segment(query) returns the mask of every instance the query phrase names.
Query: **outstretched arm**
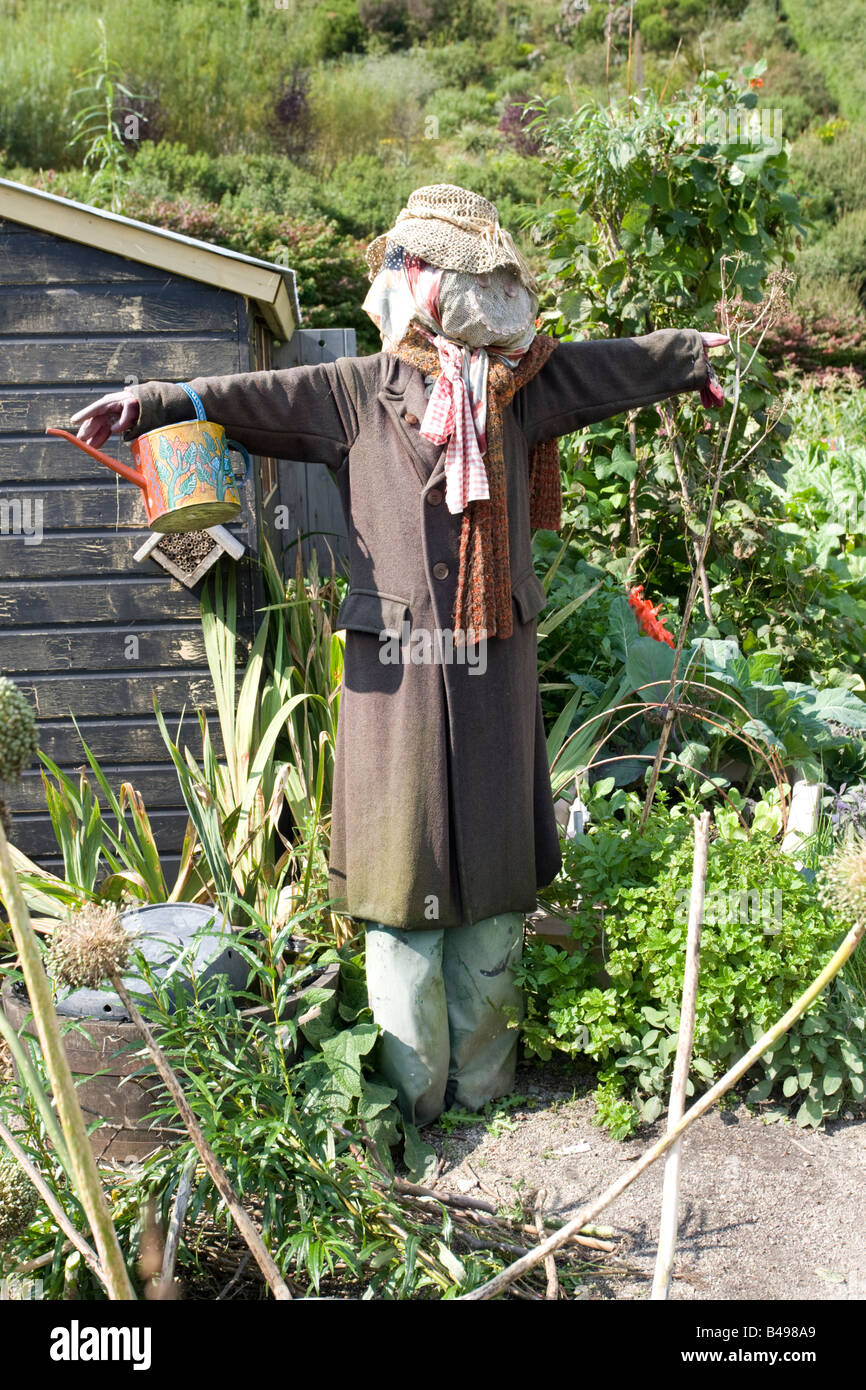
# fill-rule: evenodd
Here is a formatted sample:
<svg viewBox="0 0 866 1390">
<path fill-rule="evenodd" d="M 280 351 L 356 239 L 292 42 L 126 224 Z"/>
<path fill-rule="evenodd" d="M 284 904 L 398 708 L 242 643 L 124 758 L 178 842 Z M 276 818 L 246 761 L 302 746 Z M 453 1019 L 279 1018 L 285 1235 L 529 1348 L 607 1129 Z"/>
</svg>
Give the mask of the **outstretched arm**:
<svg viewBox="0 0 866 1390">
<path fill-rule="evenodd" d="M 634 408 L 648 405 L 684 391 L 701 390 L 705 405 L 711 403 L 705 392 L 710 379 L 706 347 L 727 342 L 723 335 L 703 335 L 697 330 L 665 329 L 639 337 L 559 343 L 546 364 L 514 397 L 514 408 L 530 446 Z M 718 396 L 712 403 L 720 404 Z"/>
<path fill-rule="evenodd" d="M 207 419 L 225 427 L 228 435 L 254 453 L 320 463 L 339 468 L 357 434 L 357 417 L 333 363 L 193 379 L 189 384 L 200 397 Z M 121 433 L 127 441 L 161 426 L 190 419 L 192 412 L 189 396 L 174 382 L 149 381 L 136 387 L 101 398 L 72 417 L 81 438 L 99 448 L 111 434 Z"/>
</svg>

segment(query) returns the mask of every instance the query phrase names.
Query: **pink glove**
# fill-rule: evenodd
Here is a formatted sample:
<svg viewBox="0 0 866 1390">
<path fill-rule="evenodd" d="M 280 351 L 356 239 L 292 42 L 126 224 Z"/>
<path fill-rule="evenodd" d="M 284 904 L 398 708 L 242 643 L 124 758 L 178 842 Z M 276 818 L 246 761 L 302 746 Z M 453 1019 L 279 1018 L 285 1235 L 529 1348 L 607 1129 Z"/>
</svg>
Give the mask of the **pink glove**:
<svg viewBox="0 0 866 1390">
<path fill-rule="evenodd" d="M 700 390 L 700 398 L 704 407 L 709 409 L 722 407 L 725 399 L 724 390 L 718 377 L 709 360 L 708 352 L 710 348 L 722 346 L 730 342 L 728 335 L 714 333 L 700 333 L 703 346 L 703 353 L 707 368 L 707 375 L 705 381 Z"/>
</svg>

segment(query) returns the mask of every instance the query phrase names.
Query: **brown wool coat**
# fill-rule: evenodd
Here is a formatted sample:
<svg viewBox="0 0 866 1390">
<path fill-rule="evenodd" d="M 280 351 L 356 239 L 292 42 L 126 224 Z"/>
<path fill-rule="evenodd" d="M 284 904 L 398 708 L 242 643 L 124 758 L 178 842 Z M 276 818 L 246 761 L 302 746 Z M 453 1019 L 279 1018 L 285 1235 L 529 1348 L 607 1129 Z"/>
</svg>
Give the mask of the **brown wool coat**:
<svg viewBox="0 0 866 1390">
<path fill-rule="evenodd" d="M 519 391 L 504 414 L 514 635 L 488 641 L 486 673 L 473 672 L 469 664 L 383 664 L 380 634 L 385 628 L 449 629 L 456 586 L 461 519 L 444 505 L 444 450 L 420 438 L 418 425 L 427 406 L 421 372 L 385 353 L 319 365 L 192 380 L 208 417 L 253 452 L 323 463 L 332 470 L 347 515 L 351 585 L 339 615 L 346 632 L 344 683 L 337 739 L 330 869 L 332 893 L 350 915 L 410 930 L 477 922 L 500 912 L 534 910 L 537 889 L 554 879 L 562 862 L 550 788 L 537 675 L 536 622 L 546 598 L 533 569 L 528 500 L 528 451 L 537 442 L 566 434 L 592 422 L 702 386 L 707 373 L 700 336 L 695 330 L 663 330 L 643 337 L 558 344 L 545 367 Z M 172 382 L 147 382 L 137 389 L 141 416 L 127 438 L 189 416 L 189 398 Z"/>
</svg>

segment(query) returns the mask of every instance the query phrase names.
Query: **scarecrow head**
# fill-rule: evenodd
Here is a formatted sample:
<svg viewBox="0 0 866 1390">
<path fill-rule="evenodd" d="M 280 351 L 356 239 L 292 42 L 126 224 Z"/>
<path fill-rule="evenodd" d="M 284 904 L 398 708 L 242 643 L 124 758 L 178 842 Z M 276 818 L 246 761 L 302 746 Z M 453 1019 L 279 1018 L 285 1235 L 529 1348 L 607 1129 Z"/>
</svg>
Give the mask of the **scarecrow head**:
<svg viewBox="0 0 866 1390">
<path fill-rule="evenodd" d="M 392 228 L 373 242 L 366 255 L 372 284 L 363 307 L 380 329 L 386 350 L 397 350 L 411 325 L 469 350 L 485 349 L 504 357 L 520 357 L 533 341 L 538 304 L 535 279 L 508 232 L 500 226 L 496 207 L 486 198 L 457 186 L 444 184 L 424 187 L 413 191 Z"/>
</svg>

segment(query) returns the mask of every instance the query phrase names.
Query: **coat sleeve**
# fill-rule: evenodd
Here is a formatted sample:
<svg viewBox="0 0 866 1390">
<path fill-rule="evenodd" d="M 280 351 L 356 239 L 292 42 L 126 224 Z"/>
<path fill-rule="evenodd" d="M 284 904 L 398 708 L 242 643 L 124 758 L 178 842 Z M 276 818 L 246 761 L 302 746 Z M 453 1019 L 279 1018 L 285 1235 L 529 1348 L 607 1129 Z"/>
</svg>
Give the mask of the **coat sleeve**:
<svg viewBox="0 0 866 1390">
<path fill-rule="evenodd" d="M 514 396 L 514 409 L 530 447 L 625 411 L 659 401 L 677 393 L 701 389 L 707 377 L 707 364 L 699 331 L 667 329 L 634 338 L 559 342 L 544 367 Z"/>
<path fill-rule="evenodd" d="M 188 383 L 201 399 L 207 420 L 224 426 L 229 437 L 259 455 L 321 463 L 335 470 L 341 466 L 358 432 L 357 416 L 333 362 L 278 370 L 233 374 L 193 379 Z M 140 406 L 138 421 L 123 437 L 128 440 L 159 427 L 192 418 L 191 400 L 178 384 L 165 381 L 148 381 L 133 389 Z"/>
</svg>

